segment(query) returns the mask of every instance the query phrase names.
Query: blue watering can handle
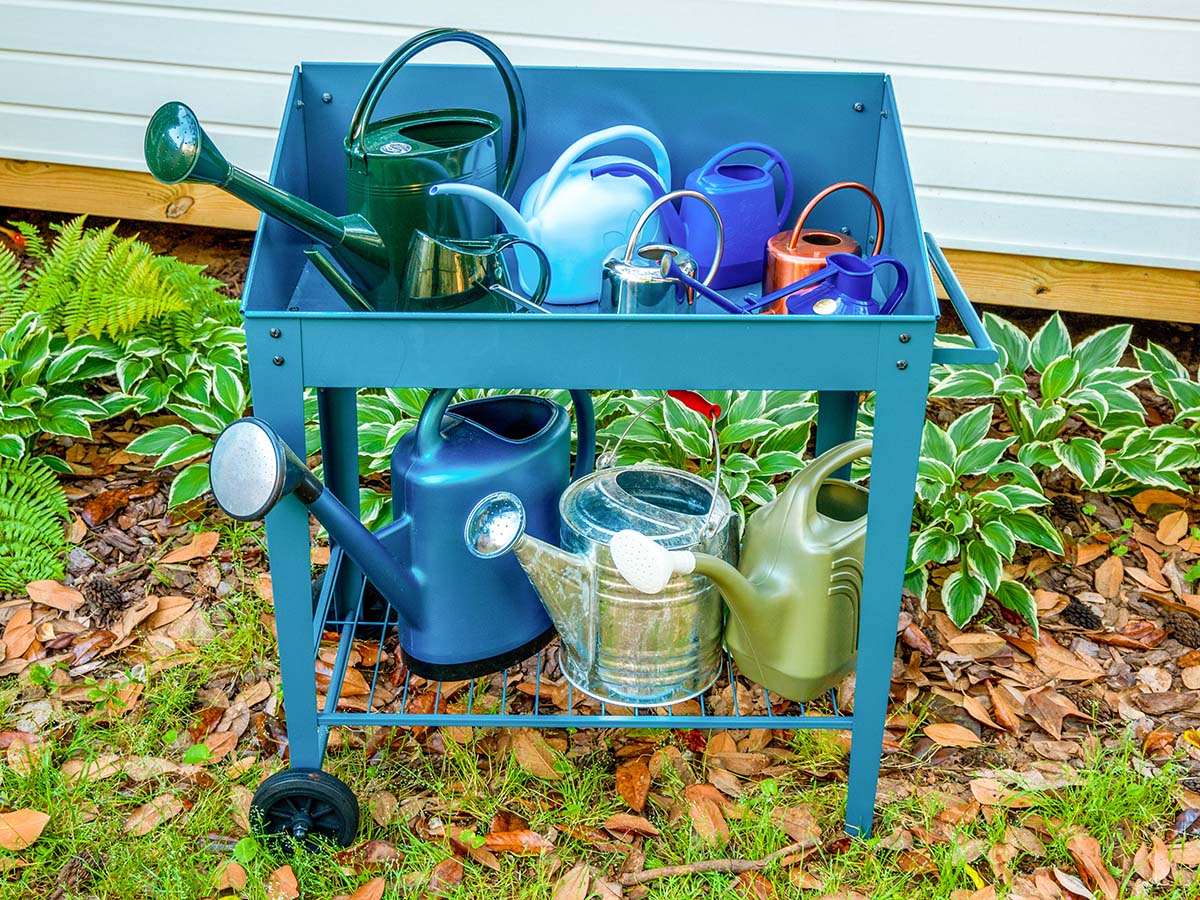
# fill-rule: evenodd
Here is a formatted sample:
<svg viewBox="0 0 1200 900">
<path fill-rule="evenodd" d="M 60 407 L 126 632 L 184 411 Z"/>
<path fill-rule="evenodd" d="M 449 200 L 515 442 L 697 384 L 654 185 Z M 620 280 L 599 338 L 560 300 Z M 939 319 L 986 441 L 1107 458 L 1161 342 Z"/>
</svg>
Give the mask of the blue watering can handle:
<svg viewBox="0 0 1200 900">
<path fill-rule="evenodd" d="M 737 153 L 755 151 L 763 153 L 770 160 L 763 170 L 769 172 L 776 167 L 780 167 L 784 183 L 784 196 L 778 211 L 777 228 L 781 228 L 791 208 L 794 197 L 794 180 L 790 166 L 780 152 L 767 145 L 756 142 L 740 142 L 732 145 L 720 151 L 706 162 L 700 171 L 700 175 L 713 174 L 719 164 Z"/>
<path fill-rule="evenodd" d="M 906 293 L 909 280 L 907 269 L 900 261 L 890 256 L 876 255 L 867 260 L 877 269 L 880 265 L 889 265 L 895 268 L 897 275 L 897 285 L 884 302 L 879 311 L 879 315 L 887 315 L 892 312 Z"/>
<path fill-rule="evenodd" d="M 536 216 L 558 185 L 567 175 L 570 165 L 586 152 L 607 143 L 622 139 L 636 139 L 648 148 L 653 156 L 657 173 L 669 189 L 671 178 L 670 160 L 665 147 L 657 136 L 645 128 L 631 125 L 619 125 L 598 131 L 580 138 L 564 151 L 548 171 L 529 207 L 529 216 Z"/>
<path fill-rule="evenodd" d="M 500 73 L 507 95 L 510 113 L 508 151 L 498 192 L 507 197 L 519 173 L 523 159 L 526 129 L 526 105 L 524 93 L 515 69 L 500 48 L 488 39 L 472 32 L 454 28 L 441 28 L 427 31 L 411 38 L 394 51 L 372 75 L 353 114 L 345 144 L 347 149 L 354 157 L 366 160 L 364 142 L 365 132 L 377 104 L 388 84 L 402 66 L 424 49 L 446 42 L 459 42 L 474 46 L 487 55 Z"/>
<path fill-rule="evenodd" d="M 949 264 L 933 235 L 927 231 L 924 235 L 930 260 L 939 279 L 942 283 L 960 320 L 966 329 L 974 345 L 970 348 L 958 347 L 934 347 L 932 355 L 933 363 L 970 365 L 995 363 L 998 358 L 998 352 L 986 332 L 984 326 Z"/>
<path fill-rule="evenodd" d="M 595 457 L 595 416 L 590 392 L 584 390 L 570 390 L 577 426 L 577 453 L 571 480 L 575 480 L 592 471 Z M 442 421 L 458 389 L 441 388 L 431 391 L 416 426 L 415 448 L 418 455 L 424 456 L 431 455 L 441 439 L 440 429 Z"/>
</svg>

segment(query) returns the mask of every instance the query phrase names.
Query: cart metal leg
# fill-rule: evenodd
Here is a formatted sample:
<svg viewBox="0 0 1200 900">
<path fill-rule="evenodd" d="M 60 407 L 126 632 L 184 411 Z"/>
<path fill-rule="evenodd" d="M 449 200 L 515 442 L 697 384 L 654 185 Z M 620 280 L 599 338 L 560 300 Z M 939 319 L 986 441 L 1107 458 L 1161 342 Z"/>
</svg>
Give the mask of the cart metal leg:
<svg viewBox="0 0 1200 900">
<path fill-rule="evenodd" d="M 318 729 L 311 592 L 311 573 L 308 512 L 301 502 L 290 496 L 281 502 L 265 517 L 282 680 L 285 690 L 290 763 L 291 767 L 320 768 L 323 744 Z M 304 456 L 304 418 L 300 331 L 298 327 L 283 328 L 278 338 L 268 339 L 266 334 L 253 334 L 255 330 L 267 331 L 262 323 L 247 322 L 252 394 L 255 414 L 269 423 L 298 455 Z"/>
<path fill-rule="evenodd" d="M 359 467 L 358 460 L 356 391 L 351 388 L 317 388 L 317 395 L 323 465 L 325 484 L 352 514 L 359 515 Z M 333 603 L 338 620 L 345 621 L 349 618 L 357 599 L 352 587 L 357 569 L 347 556 L 341 565 L 348 567 L 347 578 L 339 579 Z"/>
<path fill-rule="evenodd" d="M 818 412 L 816 442 L 816 457 L 838 445 L 854 438 L 858 404 L 858 392 L 850 391 L 821 391 L 818 396 Z M 848 465 L 834 472 L 833 478 L 849 478 L 850 466 Z"/>
<path fill-rule="evenodd" d="M 881 372 L 875 400 L 874 452 L 871 461 L 871 489 L 869 493 L 863 589 L 862 593 L 846 818 L 848 832 L 867 838 L 871 832 L 895 646 L 895 623 L 898 617 L 924 415 L 926 382 L 929 360 L 917 360 L 906 370 Z M 895 366 L 894 355 L 881 356 L 880 366 Z"/>
</svg>

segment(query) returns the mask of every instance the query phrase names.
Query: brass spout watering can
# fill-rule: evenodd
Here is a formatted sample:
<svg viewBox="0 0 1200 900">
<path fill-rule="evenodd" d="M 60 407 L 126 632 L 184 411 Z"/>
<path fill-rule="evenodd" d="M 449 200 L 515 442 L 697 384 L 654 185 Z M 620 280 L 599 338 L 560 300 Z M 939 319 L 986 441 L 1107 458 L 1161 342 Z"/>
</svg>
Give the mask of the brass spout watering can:
<svg viewBox="0 0 1200 900">
<path fill-rule="evenodd" d="M 423 32 L 400 46 L 375 72 L 362 94 L 345 138 L 349 215 L 335 216 L 230 164 L 207 136 L 191 109 L 181 102 L 169 102 L 157 110 L 148 123 L 143 150 L 150 172 L 163 183 L 191 182 L 213 184 L 304 233 L 326 249 L 348 278 L 332 278 L 335 268 L 316 251 L 308 251 L 317 268 L 352 307 L 379 310 L 425 309 L 404 296 L 400 288 L 415 231 L 451 239 L 483 239 L 494 233 L 494 219 L 488 209 L 452 196 L 427 196 L 430 185 L 455 181 L 509 193 L 516 180 L 524 154 L 525 100 L 516 72 L 500 49 L 489 40 L 468 31 L 444 28 Z M 488 111 L 462 108 L 417 111 L 370 122 L 374 110 L 392 77 L 418 52 L 445 42 L 467 43 L 482 50 L 498 68 L 509 100 L 509 136 L 503 174 L 499 176 L 501 117 Z"/>
</svg>

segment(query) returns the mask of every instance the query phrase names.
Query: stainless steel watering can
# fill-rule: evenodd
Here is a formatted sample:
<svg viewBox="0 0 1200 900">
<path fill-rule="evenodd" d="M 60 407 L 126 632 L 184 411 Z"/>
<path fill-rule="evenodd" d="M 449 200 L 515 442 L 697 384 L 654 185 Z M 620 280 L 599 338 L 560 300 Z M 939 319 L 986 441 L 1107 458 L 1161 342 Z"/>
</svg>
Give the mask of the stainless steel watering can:
<svg viewBox="0 0 1200 900">
<path fill-rule="evenodd" d="M 623 139 L 635 139 L 648 147 L 655 161 L 655 171 L 644 168 L 649 179 L 663 190 L 669 189 L 671 177 L 670 162 L 662 142 L 654 134 L 639 126 L 623 125 L 604 129 L 580 138 L 562 153 L 547 173 L 535 180 L 526 192 L 519 211 L 497 194 L 466 183 L 440 184 L 430 189 L 431 196 L 473 197 L 499 217 L 505 229 L 541 246 L 549 259 L 555 277 L 547 301 L 554 304 L 580 304 L 596 302 L 595 272 L 611 248 L 627 239 L 640 212 L 656 197 L 650 188 L 638 179 L 591 175 L 594 168 L 620 162 L 637 164 L 627 157 L 609 155 L 580 160 L 581 155 L 601 145 Z M 649 225 L 648 239 L 657 240 L 662 236 L 657 220 Z M 533 290 L 526 281 L 525 290 Z"/>
<path fill-rule="evenodd" d="M 558 629 L 562 643 L 561 664 L 566 678 L 583 693 L 603 701 L 638 708 L 675 703 L 705 691 L 719 675 L 723 658 L 721 645 L 722 603 L 714 583 L 698 575 L 681 574 L 667 579 L 653 598 L 634 590 L 618 573 L 613 564 L 612 536 L 633 527 L 658 547 L 674 550 L 694 549 L 734 563 L 737 557 L 736 522 L 728 498 L 711 484 L 690 472 L 659 466 L 639 465 L 601 468 L 567 488 L 560 500 L 561 548 L 526 534 L 523 504 L 502 491 L 482 498 L 467 520 L 465 535 L 468 547 L 476 555 L 489 560 L 513 551 Z M 689 395 L 688 404 L 713 410 L 700 395 Z M 676 398 L 691 392 L 671 392 Z"/>
<path fill-rule="evenodd" d="M 719 556 L 701 552 L 668 550 L 633 530 L 612 537 L 612 557 L 618 572 L 640 590 L 657 597 L 664 583 L 683 574 L 704 575 L 718 585 L 730 608 L 724 643 L 742 673 L 778 696 L 804 702 L 831 688 L 854 668 L 859 621 L 868 495 L 866 488 L 832 477 L 836 470 L 871 453 L 870 440 L 856 440 L 831 449 L 793 476 L 774 501 L 754 512 L 748 520 L 737 568 Z"/>
<path fill-rule="evenodd" d="M 707 286 L 718 271 L 723 251 L 724 233 L 720 216 L 710 201 L 696 191 L 676 191 L 660 196 L 646 208 L 635 225 L 626 245 L 611 252 L 601 271 L 600 312 L 626 314 L 633 313 L 668 314 L 695 312 L 693 289 L 681 287 L 679 279 L 668 276 L 667 271 L 672 265 L 693 278 L 697 277 L 698 267 L 693 255 L 679 245 L 653 242 L 638 245 L 643 227 L 661 208 L 675 214 L 669 203 L 674 199 L 690 197 L 707 206 L 713 219 L 715 228 L 715 252 L 708 272 L 701 284 Z"/>
<path fill-rule="evenodd" d="M 382 310 L 407 309 L 400 288 L 414 230 L 451 238 L 482 239 L 495 230 L 491 214 L 452 197 L 432 199 L 426 193 L 431 184 L 448 181 L 462 182 L 508 193 L 517 179 L 524 151 L 525 99 L 515 71 L 500 49 L 489 40 L 468 31 L 444 28 L 420 33 L 395 50 L 370 79 L 354 113 L 345 142 L 349 215 L 336 216 L 230 165 L 201 128 L 193 112 L 179 101 L 165 104 L 150 118 L 145 135 L 144 155 L 151 173 L 164 183 L 193 182 L 214 184 L 302 232 L 323 246 L 346 274 L 333 285 L 352 307 Z M 445 42 L 467 43 L 483 51 L 500 71 L 508 97 L 510 133 L 503 172 L 499 172 L 501 117 L 483 110 L 462 108 L 418 111 L 371 122 L 373 112 L 393 76 L 417 53 Z M 336 270 L 328 263 L 316 266 L 327 277 Z"/>
<path fill-rule="evenodd" d="M 528 529 L 551 543 L 559 534 L 559 497 L 570 481 L 592 471 L 595 433 L 591 400 L 587 391 L 571 391 L 578 424 L 578 453 L 573 472 L 570 459 L 571 420 L 565 408 L 546 398 L 521 394 L 487 397 L 450 406 L 455 390 L 441 389 L 431 392 L 417 424 L 398 440 L 391 463 L 394 521 L 375 534 L 367 530 L 302 463 L 263 420 L 248 418 L 230 424 L 217 439 L 210 463 L 210 482 L 218 505 L 236 519 L 258 519 L 289 493 L 301 500 L 398 613 L 399 640 L 405 663 L 412 672 L 431 679 L 463 679 L 494 673 L 533 654 L 554 636 L 552 624 L 520 566 L 512 559 L 483 561 L 465 550 L 462 541 L 463 521 L 483 492 L 500 489 L 520 498 L 528 517 Z"/>
</svg>

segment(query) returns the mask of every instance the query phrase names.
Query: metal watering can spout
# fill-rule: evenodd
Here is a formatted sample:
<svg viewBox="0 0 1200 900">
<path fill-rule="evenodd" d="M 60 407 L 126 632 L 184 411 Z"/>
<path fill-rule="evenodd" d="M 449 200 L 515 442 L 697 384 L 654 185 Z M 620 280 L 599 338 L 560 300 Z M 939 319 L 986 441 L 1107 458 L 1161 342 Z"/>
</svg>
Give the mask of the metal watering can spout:
<svg viewBox="0 0 1200 900">
<path fill-rule="evenodd" d="M 207 135 L 191 109 L 181 102 L 173 101 L 162 105 L 149 120 L 144 138 L 144 156 L 150 172 L 159 180 L 168 184 L 184 182 L 216 185 L 267 214 L 295 228 L 329 249 L 329 253 L 347 274 L 357 292 L 368 293 L 388 277 L 388 259 L 383 240 L 367 220 L 358 214 L 337 217 L 308 202 L 275 187 L 228 162 Z"/>
<path fill-rule="evenodd" d="M 464 532 L 466 547 L 477 557 L 491 559 L 512 551 L 538 593 L 563 642 L 582 659 L 590 662 L 594 654 L 594 641 L 589 639 L 590 609 L 594 592 L 595 566 L 587 557 L 561 549 L 525 532 L 525 509 L 519 498 L 510 492 L 497 492 L 482 498 L 468 516 Z"/>
<path fill-rule="evenodd" d="M 325 527 L 331 537 L 360 567 L 367 578 L 398 612 L 405 623 L 411 625 L 408 596 L 413 586 L 405 568 L 397 564 L 377 537 L 371 532 L 334 497 L 266 422 L 253 416 L 234 421 L 222 431 L 215 443 L 210 460 L 210 485 L 217 503 L 224 512 L 236 519 L 249 521 L 260 518 L 272 509 L 287 494 L 294 494 Z"/>
</svg>

